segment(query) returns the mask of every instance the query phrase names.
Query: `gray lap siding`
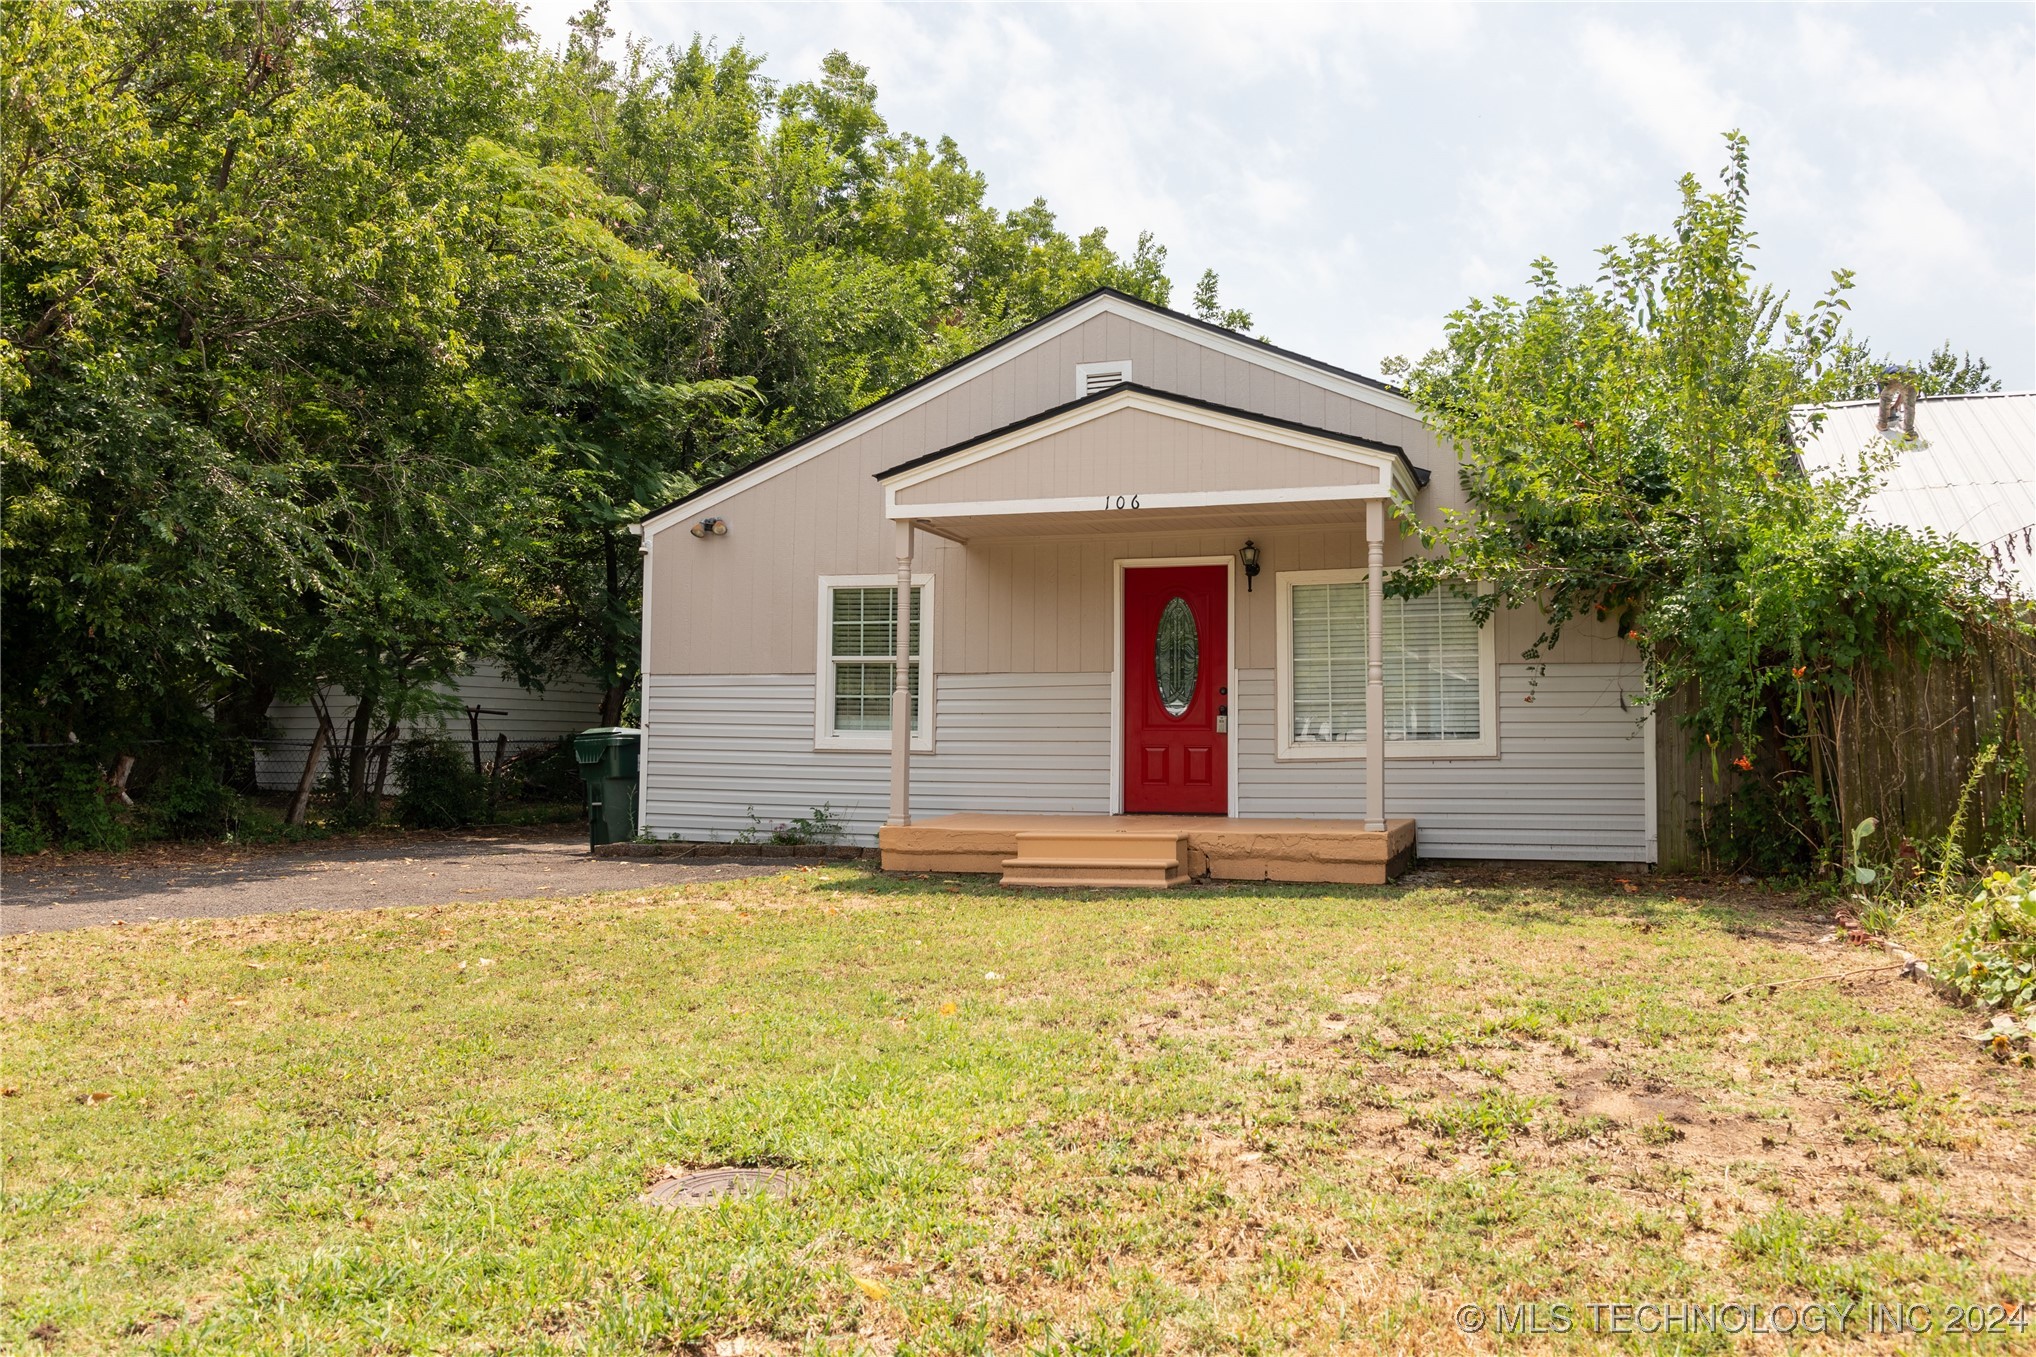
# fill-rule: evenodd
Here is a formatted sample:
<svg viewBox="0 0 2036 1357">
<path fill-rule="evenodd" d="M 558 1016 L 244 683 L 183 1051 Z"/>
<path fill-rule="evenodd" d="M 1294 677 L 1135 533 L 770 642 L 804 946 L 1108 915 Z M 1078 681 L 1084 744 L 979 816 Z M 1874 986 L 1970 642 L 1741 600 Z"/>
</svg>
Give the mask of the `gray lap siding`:
<svg viewBox="0 0 2036 1357">
<path fill-rule="evenodd" d="M 815 681 L 812 675 L 652 676 L 643 827 L 658 836 L 726 840 L 751 827 L 750 808 L 767 824 L 789 821 L 825 804 L 844 822 L 854 842 L 872 844 L 887 812 L 890 766 L 887 752 L 814 749 Z M 935 680 L 935 752 L 912 755 L 912 811 L 920 817 L 959 811 L 1108 812 L 1110 678 L 1108 674 L 938 675 Z"/>
<path fill-rule="evenodd" d="M 1641 861 L 1647 857 L 1645 725 L 1639 710 L 1621 710 L 1620 698 L 1641 685 L 1637 666 L 1606 664 L 1533 665 L 1499 664 L 1499 755 L 1466 759 L 1389 758 L 1386 765 L 1386 814 L 1416 819 L 1418 851 L 1423 858 L 1517 858 L 1553 860 Z M 1274 675 L 1269 669 L 1240 673 L 1240 814 L 1247 816 L 1322 816 L 1359 819 L 1365 812 L 1361 761 L 1278 761 L 1274 756 Z"/>
<path fill-rule="evenodd" d="M 1620 700 L 1640 683 L 1635 665 L 1579 664 L 1499 665 L 1500 755 L 1460 760 L 1395 758 L 1387 761 L 1387 812 L 1415 818 L 1422 857 L 1635 861 L 1647 857 L 1645 725 Z M 652 676 L 644 828 L 660 836 L 728 840 L 751 827 L 750 810 L 768 826 L 829 806 L 857 843 L 873 843 L 887 809 L 889 763 L 884 751 L 817 751 L 814 747 L 814 677 L 801 675 Z M 1112 733 L 1109 673 L 938 674 L 935 679 L 935 750 L 912 758 L 912 805 L 915 818 L 958 812 L 1097 813 L 1109 810 Z M 1240 671 L 1237 714 L 1239 814 L 1362 818 L 1364 764 L 1357 760 L 1278 761 L 1273 752 L 1274 677 L 1268 668 Z"/>
</svg>

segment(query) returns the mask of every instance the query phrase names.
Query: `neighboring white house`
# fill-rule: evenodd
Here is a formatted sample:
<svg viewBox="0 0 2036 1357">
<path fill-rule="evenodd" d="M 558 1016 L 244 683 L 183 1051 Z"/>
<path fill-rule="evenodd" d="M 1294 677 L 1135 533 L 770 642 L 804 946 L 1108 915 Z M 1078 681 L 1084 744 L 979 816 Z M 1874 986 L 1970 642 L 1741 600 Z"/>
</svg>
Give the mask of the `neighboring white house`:
<svg viewBox="0 0 2036 1357">
<path fill-rule="evenodd" d="M 449 690 L 460 710 L 407 722 L 402 734 L 443 734 L 464 744 L 471 740 L 477 723 L 482 758 L 491 760 L 498 735 L 507 736 L 511 753 L 597 725 L 604 690 L 591 679 L 556 681 L 537 692 L 524 688 L 496 662 L 478 662 L 471 673 L 455 678 Z M 257 784 L 265 789 L 288 790 L 296 786 L 317 727 L 317 716 L 310 703 L 276 703 L 267 712 L 274 739 L 258 751 L 256 761 Z M 337 741 L 342 741 L 355 705 L 350 695 L 335 692 L 328 703 Z M 470 722 L 465 708 L 481 709 Z"/>
<path fill-rule="evenodd" d="M 1857 473 L 1866 460 L 1885 464 L 1884 481 L 1863 507 L 1868 520 L 1971 541 L 1995 563 L 1998 576 L 2021 599 L 2036 599 L 2036 392 L 1924 397 L 1903 408 L 1901 397 L 1825 405 L 1823 427 L 1798 455 L 1809 474 Z"/>
<path fill-rule="evenodd" d="M 1364 880 L 1418 852 L 1424 857 L 1650 861 L 1655 853 L 1650 721 L 1631 699 L 1643 686 L 1637 655 L 1609 624 L 1578 620 L 1541 660 L 1522 658 L 1542 626 L 1536 613 L 1503 612 L 1481 631 L 1458 596 L 1380 602 L 1382 578 L 1416 543 L 1394 521 L 1395 500 L 1425 521 L 1463 503 L 1455 459 L 1394 387 L 1108 290 L 1097 292 L 645 519 L 642 824 L 658 836 L 720 839 L 829 806 L 856 842 L 882 842 L 886 866 L 995 865 L 1017 834 L 1079 829 L 1089 844 L 1055 849 L 1072 862 L 1112 834 L 1179 835 L 1180 851 L 1218 875 Z M 910 585 L 910 742 L 892 740 L 899 581 Z M 1324 847 L 1337 829 L 1373 834 L 1362 872 Z M 976 846 L 940 860 L 936 832 Z"/>
</svg>

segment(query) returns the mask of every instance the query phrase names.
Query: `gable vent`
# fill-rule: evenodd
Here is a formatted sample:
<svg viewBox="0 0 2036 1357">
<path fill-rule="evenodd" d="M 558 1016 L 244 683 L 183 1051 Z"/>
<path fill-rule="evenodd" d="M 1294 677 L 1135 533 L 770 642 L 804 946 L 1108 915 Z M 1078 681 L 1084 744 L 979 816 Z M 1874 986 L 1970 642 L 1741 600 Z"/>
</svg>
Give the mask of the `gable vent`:
<svg viewBox="0 0 2036 1357">
<path fill-rule="evenodd" d="M 1075 368 L 1075 396 L 1079 399 L 1093 395 L 1112 387 L 1132 380 L 1132 363 L 1128 360 L 1111 360 L 1113 361 L 1077 364 Z"/>
</svg>

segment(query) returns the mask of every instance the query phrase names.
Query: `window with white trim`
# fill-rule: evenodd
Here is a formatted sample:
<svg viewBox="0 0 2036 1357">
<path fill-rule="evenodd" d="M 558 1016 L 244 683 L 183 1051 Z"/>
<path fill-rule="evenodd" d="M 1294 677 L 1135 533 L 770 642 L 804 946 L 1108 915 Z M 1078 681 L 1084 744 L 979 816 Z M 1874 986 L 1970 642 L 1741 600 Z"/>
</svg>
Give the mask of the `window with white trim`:
<svg viewBox="0 0 2036 1357">
<path fill-rule="evenodd" d="M 896 584 L 894 576 L 822 577 L 821 581 L 817 683 L 816 742 L 820 747 L 889 750 L 896 657 Z M 915 576 L 911 591 L 908 681 L 914 749 L 931 748 L 931 730 L 923 699 L 923 656 L 930 652 L 929 627 L 925 622 L 933 584 L 929 576 Z"/>
<path fill-rule="evenodd" d="M 1473 595 L 1444 588 L 1413 599 L 1386 598 L 1382 618 L 1385 740 L 1387 757 L 1437 758 L 1496 754 L 1496 665 L 1490 627 L 1480 628 L 1472 618 Z M 1352 758 L 1365 756 L 1369 598 L 1364 570 L 1281 573 L 1280 586 L 1277 753 L 1281 758 Z"/>
</svg>

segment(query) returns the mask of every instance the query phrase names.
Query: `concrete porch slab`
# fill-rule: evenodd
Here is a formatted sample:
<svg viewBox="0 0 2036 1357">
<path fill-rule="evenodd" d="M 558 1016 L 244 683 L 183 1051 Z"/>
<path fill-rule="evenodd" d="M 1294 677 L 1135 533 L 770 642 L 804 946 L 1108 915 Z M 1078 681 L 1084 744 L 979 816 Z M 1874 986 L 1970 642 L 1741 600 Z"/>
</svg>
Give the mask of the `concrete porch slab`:
<svg viewBox="0 0 2036 1357">
<path fill-rule="evenodd" d="M 1413 819 L 1392 819 L 1383 832 L 1365 829 L 1361 821 L 1326 819 L 1263 819 L 1205 816 L 1137 815 L 1043 815 L 964 813 L 882 828 L 879 837 L 883 870 L 903 872 L 1003 873 L 1007 861 L 1019 855 L 1019 834 L 1133 835 L 1182 834 L 1189 843 L 1188 873 L 1223 880 L 1384 884 L 1410 867 L 1417 843 Z"/>
</svg>

